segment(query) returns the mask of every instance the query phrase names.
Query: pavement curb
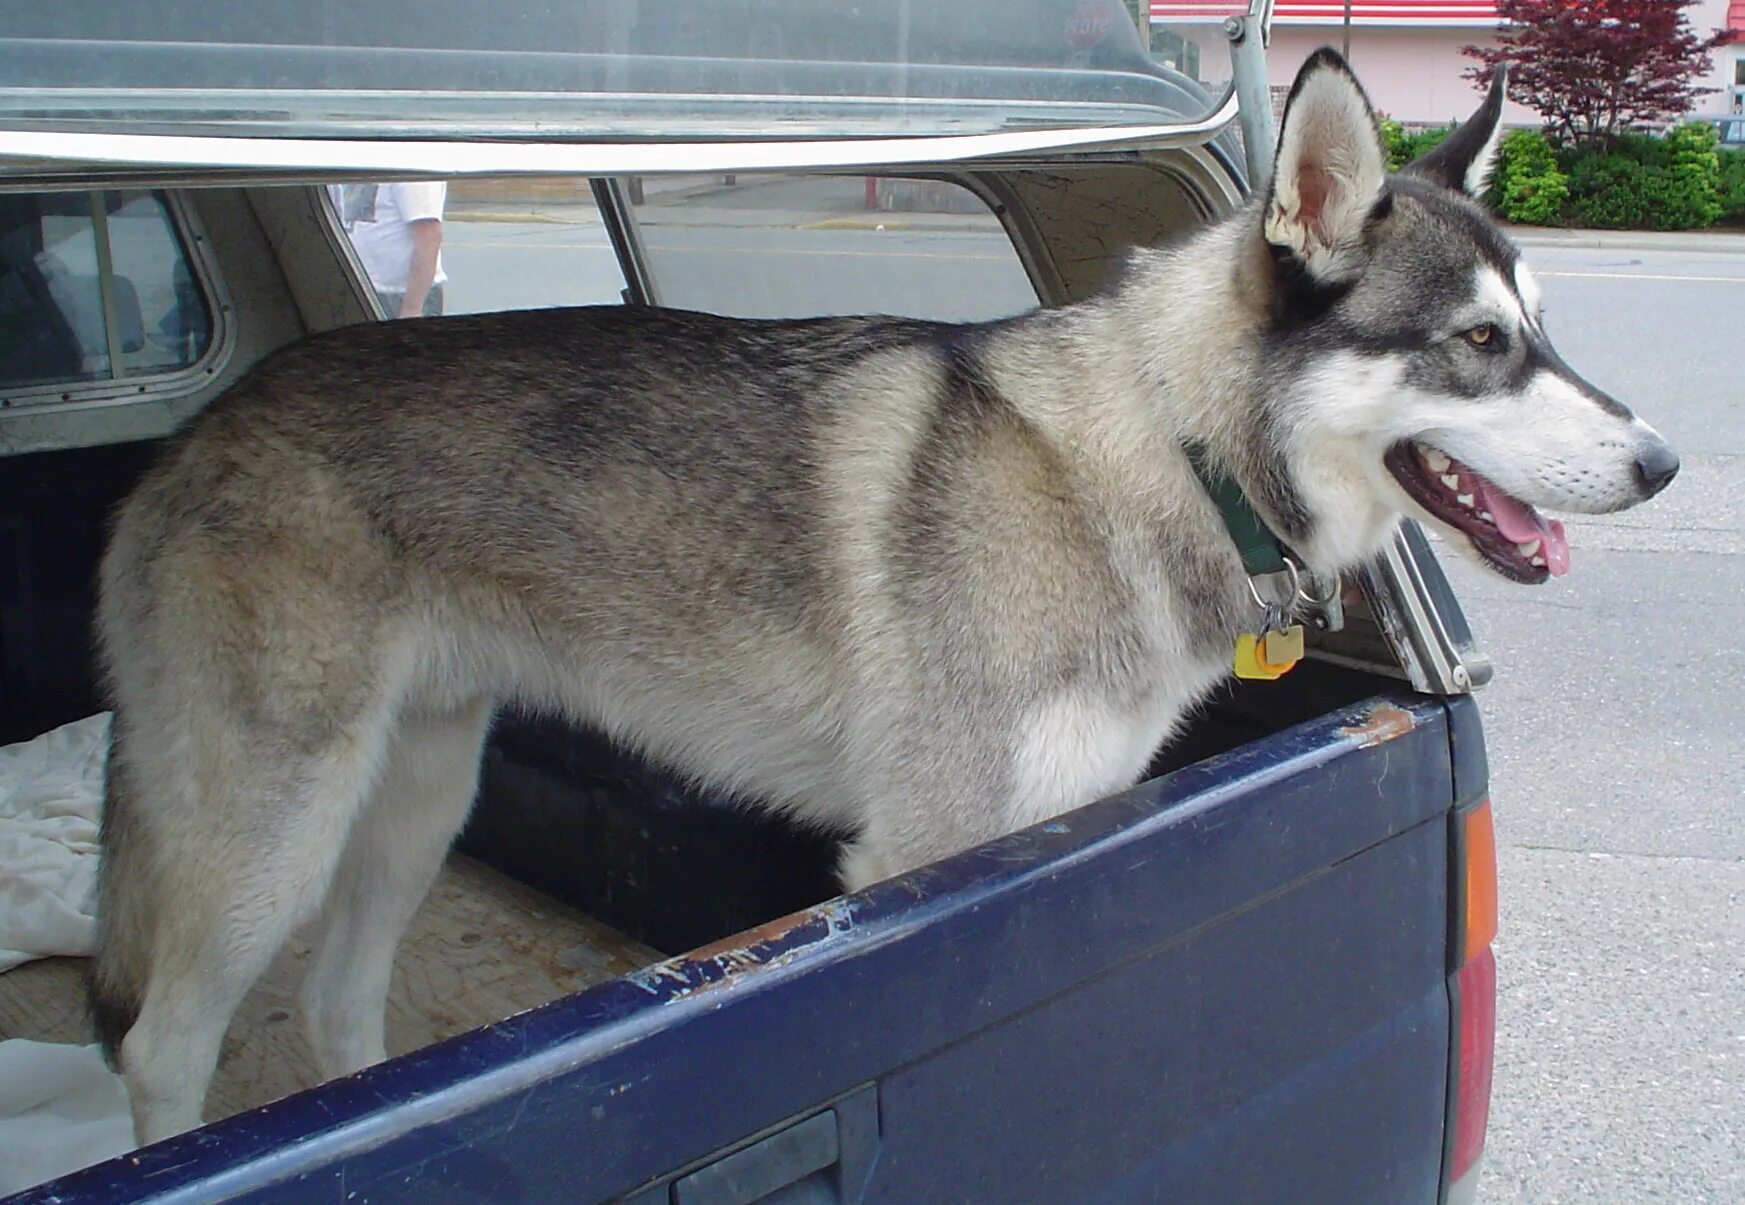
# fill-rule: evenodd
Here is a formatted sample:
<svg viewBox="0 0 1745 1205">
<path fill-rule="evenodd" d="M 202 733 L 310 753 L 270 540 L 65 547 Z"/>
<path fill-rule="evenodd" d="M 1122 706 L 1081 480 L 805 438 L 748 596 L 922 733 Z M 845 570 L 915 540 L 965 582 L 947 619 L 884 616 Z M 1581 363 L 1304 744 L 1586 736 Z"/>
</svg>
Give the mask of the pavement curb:
<svg viewBox="0 0 1745 1205">
<path fill-rule="evenodd" d="M 816 230 L 907 230 L 913 228 L 913 223 L 904 219 L 864 217 L 833 217 L 805 223 L 797 228 Z"/>
<path fill-rule="evenodd" d="M 1563 247 L 1588 250 L 1620 250 L 1671 251 L 1712 254 L 1745 254 L 1745 232 L 1661 232 L 1572 230 L 1517 226 L 1505 226 L 1508 236 L 1521 246 L 1544 247 Z"/>
<path fill-rule="evenodd" d="M 459 209 L 450 211 L 444 215 L 446 221 L 496 223 L 570 225 L 594 224 L 585 219 L 567 219 L 540 212 L 479 211 Z"/>
</svg>

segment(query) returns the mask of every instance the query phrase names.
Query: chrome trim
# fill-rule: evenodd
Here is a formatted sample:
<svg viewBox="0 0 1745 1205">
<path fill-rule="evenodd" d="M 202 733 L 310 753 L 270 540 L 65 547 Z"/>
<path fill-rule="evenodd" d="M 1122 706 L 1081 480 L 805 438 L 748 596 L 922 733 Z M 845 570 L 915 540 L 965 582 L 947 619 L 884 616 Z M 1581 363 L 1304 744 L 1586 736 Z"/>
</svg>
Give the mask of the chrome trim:
<svg viewBox="0 0 1745 1205">
<path fill-rule="evenodd" d="M 623 298 L 627 304 L 659 306 L 658 290 L 629 194 L 622 177 L 591 179 L 590 185 L 596 206 L 617 259 L 624 282 Z"/>
<path fill-rule="evenodd" d="M 0 130 L 0 168 L 6 188 L 71 172 L 87 175 L 104 169 L 145 171 L 174 179 L 176 171 L 227 173 L 226 184 L 296 174 L 351 174 L 370 179 L 530 174 L 610 176 L 889 167 L 1003 159 L 1069 151 L 1100 152 L 1190 146 L 1206 142 L 1237 116 L 1238 100 L 1232 90 L 1210 117 L 1186 123 L 1123 127 L 1010 130 L 990 134 L 775 141 L 594 143 L 474 142 L 250 138 Z"/>
<path fill-rule="evenodd" d="M 1365 591 L 1383 632 L 1417 691 L 1442 695 L 1465 694 L 1485 685 L 1492 677 L 1492 662 L 1475 648 L 1456 639 L 1429 582 L 1429 573 L 1441 574 L 1433 554 L 1420 532 L 1415 540 L 1404 525 L 1365 576 Z M 1444 590 L 1447 605 L 1458 607 L 1450 591 Z M 1465 617 L 1455 616 L 1463 630 Z M 1423 557 L 1431 558 L 1429 567 L 1423 563 Z"/>
<path fill-rule="evenodd" d="M 892 136 L 893 118 L 912 126 L 909 136 L 999 132 L 990 122 L 1033 129 L 1154 124 L 1165 118 L 1190 120 L 1173 107 L 1135 94 L 1158 81 L 1153 74 L 1095 67 L 1090 73 L 1128 84 L 1126 98 L 1030 99 L 1015 95 L 913 96 L 765 92 L 707 93 L 688 92 L 325 88 L 10 86 L 0 79 L 0 120 L 31 130 L 74 133 L 132 132 L 195 137 L 291 139 L 322 137 L 351 140 L 436 136 L 451 140 L 609 141 L 650 136 L 692 141 L 756 141 L 779 131 L 786 140 Z M 1039 93 L 1055 80 L 1069 89 L 1084 71 L 1039 66 L 984 68 Z M 934 65 L 908 64 L 928 73 Z"/>
</svg>

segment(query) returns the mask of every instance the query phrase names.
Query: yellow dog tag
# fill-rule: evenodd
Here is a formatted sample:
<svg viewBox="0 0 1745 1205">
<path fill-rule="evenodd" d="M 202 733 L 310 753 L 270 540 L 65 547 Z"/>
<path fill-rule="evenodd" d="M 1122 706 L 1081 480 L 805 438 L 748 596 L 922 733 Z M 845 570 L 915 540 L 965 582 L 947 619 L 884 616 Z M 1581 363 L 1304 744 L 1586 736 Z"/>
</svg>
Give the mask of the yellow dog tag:
<svg viewBox="0 0 1745 1205">
<path fill-rule="evenodd" d="M 1239 679 L 1269 681 L 1278 679 L 1291 670 L 1302 658 L 1304 649 L 1302 625 L 1293 625 L 1282 631 L 1267 632 L 1263 638 L 1244 633 L 1237 637 L 1234 655 L 1234 672 Z"/>
</svg>

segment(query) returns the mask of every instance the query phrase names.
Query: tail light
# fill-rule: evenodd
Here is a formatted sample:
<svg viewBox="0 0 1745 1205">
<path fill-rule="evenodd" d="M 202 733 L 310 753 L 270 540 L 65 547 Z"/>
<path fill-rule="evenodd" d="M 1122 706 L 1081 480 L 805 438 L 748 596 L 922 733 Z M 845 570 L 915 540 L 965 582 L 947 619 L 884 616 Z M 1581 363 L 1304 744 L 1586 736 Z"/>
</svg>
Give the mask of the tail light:
<svg viewBox="0 0 1745 1205">
<path fill-rule="evenodd" d="M 1448 1201 L 1453 1205 L 1474 1199 L 1489 1113 L 1495 1046 L 1496 967 L 1491 945 L 1497 931 L 1497 890 L 1495 841 L 1490 802 L 1485 800 L 1457 815 L 1457 849 L 1460 872 L 1457 945 L 1462 960 L 1453 978 L 1457 1046 L 1448 1165 Z"/>
</svg>

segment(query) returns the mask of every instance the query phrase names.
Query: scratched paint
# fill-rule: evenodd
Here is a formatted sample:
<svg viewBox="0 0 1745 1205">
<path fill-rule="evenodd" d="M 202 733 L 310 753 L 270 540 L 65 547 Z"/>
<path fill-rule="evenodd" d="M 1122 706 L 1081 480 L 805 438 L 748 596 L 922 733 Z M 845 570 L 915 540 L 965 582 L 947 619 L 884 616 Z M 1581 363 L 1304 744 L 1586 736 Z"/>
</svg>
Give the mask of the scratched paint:
<svg viewBox="0 0 1745 1205">
<path fill-rule="evenodd" d="M 625 979 L 651 995 L 670 1001 L 732 986 L 739 976 L 784 965 L 802 953 L 816 950 L 853 933 L 858 901 L 838 898 L 771 921 L 681 955 L 630 973 Z"/>
<path fill-rule="evenodd" d="M 1414 718 L 1410 712 L 1395 705 L 1383 703 L 1373 708 L 1362 723 L 1341 728 L 1340 735 L 1355 742 L 1362 747 L 1371 747 L 1394 740 L 1411 732 L 1415 726 Z"/>
</svg>

